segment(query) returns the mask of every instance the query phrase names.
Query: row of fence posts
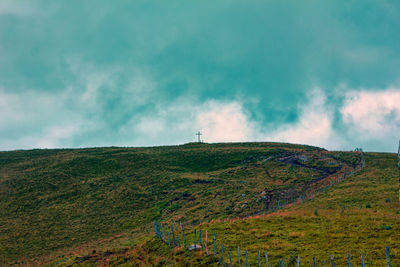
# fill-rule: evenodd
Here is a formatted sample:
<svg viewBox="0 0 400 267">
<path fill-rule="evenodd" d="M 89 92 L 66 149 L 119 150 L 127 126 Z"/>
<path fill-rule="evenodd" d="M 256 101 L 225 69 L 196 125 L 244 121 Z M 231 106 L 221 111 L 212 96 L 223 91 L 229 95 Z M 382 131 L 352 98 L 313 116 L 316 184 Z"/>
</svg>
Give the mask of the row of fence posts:
<svg viewBox="0 0 400 267">
<path fill-rule="evenodd" d="M 177 246 L 181 247 L 181 244 L 179 234 L 179 229 L 176 223 L 166 224 L 166 229 L 167 235 L 165 235 L 162 225 L 156 221 L 154 223 L 154 228 L 156 236 L 162 241 L 168 244 L 169 247 Z M 180 226 L 184 243 L 183 244 L 185 249 L 194 250 L 201 249 L 201 251 L 206 251 L 207 257 L 209 254 L 207 245 L 208 241 L 207 234 L 207 230 L 205 233 L 205 240 L 203 245 L 202 238 L 202 230 L 199 231 L 198 242 L 199 240 L 199 245 L 197 245 L 197 229 L 194 229 L 194 246 L 188 246 L 186 236 L 184 230 L 180 222 Z M 224 246 L 221 241 L 221 257 L 219 261 L 223 267 L 225 267 L 225 255 Z M 217 244 L 216 235 L 214 232 L 213 237 L 213 254 L 216 259 L 217 257 Z M 387 267 L 391 267 L 390 248 L 386 246 L 386 253 Z M 238 247 L 237 252 L 238 266 L 241 267 L 241 258 L 240 247 Z M 258 266 L 261 267 L 262 262 L 260 252 L 260 250 L 257 250 L 257 258 Z M 269 267 L 270 263 L 267 252 L 264 252 L 266 266 Z M 233 263 L 231 255 L 231 251 L 228 252 L 229 266 L 232 267 Z M 249 251 L 245 250 L 245 266 L 248 267 L 248 252 Z M 280 259 L 277 263 L 278 266 L 284 267 L 285 265 L 284 259 Z M 331 255 L 330 259 L 332 267 L 335 267 L 335 259 L 333 255 Z M 347 253 L 347 258 L 348 266 L 351 267 L 351 255 Z M 361 266 L 365 267 L 365 263 L 364 254 L 361 257 Z M 297 258 L 297 267 L 300 267 L 300 255 Z M 313 260 L 313 267 L 316 267 L 316 259 L 314 255 Z M 172 243 L 171 240 L 170 235 L 172 235 Z M 175 231 L 176 233 L 176 239 L 175 236 Z"/>
<path fill-rule="evenodd" d="M 361 164 L 357 166 L 354 170 L 346 174 L 346 173 L 342 174 L 341 176 L 335 177 L 328 182 L 324 185 L 313 191 L 308 193 L 306 192 L 302 195 L 294 197 L 275 200 L 272 204 L 268 209 L 259 209 L 257 213 L 253 210 L 252 214 L 248 214 L 244 217 L 247 217 L 271 213 L 283 208 L 288 205 L 295 203 L 304 203 L 308 199 L 313 199 L 322 193 L 326 192 L 333 186 L 339 183 L 365 167 L 365 162 L 363 153 L 361 149 L 355 151 L 361 151 L 361 157 L 360 162 Z M 180 223 L 181 228 L 183 223 Z"/>
<path fill-rule="evenodd" d="M 253 214 L 247 214 L 247 216 L 246 217 L 264 214 L 268 214 L 269 213 L 274 212 L 287 206 L 294 203 L 303 203 L 307 199 L 312 199 L 316 197 L 318 195 L 322 193 L 326 192 L 333 186 L 337 184 L 347 178 L 351 176 L 357 171 L 363 169 L 365 163 L 361 164 L 363 165 L 358 166 L 352 171 L 347 174 L 343 174 L 339 177 L 335 177 L 332 179 L 326 184 L 319 188 L 314 190 L 313 192 L 305 193 L 304 194 L 297 197 L 285 198 L 277 200 L 275 200 L 272 204 L 270 208 L 262 210 L 260 208 L 257 213 L 253 211 Z"/>
<path fill-rule="evenodd" d="M 275 211 L 295 202 L 299 203 L 299 202 L 303 203 L 306 199 L 310 198 L 312 199 L 318 195 L 329 190 L 330 187 L 353 175 L 356 171 L 363 169 L 365 166 L 365 161 L 363 152 L 360 148 L 361 154 L 360 165 L 355 168 L 354 170 L 347 174 L 343 174 L 339 177 L 330 180 L 330 182 L 319 188 L 309 194 L 305 193 L 299 197 L 285 198 L 282 200 L 276 200 L 270 209 L 264 209 L 264 215 Z M 167 222 L 166 225 L 166 229 L 167 235 L 165 235 L 162 225 L 156 221 L 154 223 L 154 227 L 156 235 L 160 240 L 166 243 L 171 247 L 173 242 L 173 246 L 181 246 L 178 227 L 175 223 L 171 223 L 170 228 Z M 186 236 L 181 221 L 179 224 L 182 232 L 184 247 L 187 249 L 192 249 L 187 244 Z M 216 235 L 213 233 L 213 247 L 214 257 L 217 257 Z M 221 244 L 221 250 L 222 256 L 220 260 L 222 266 L 225 266 L 224 249 L 223 244 Z M 389 247 L 386 247 L 387 266 L 390 266 L 390 258 Z M 194 250 L 197 250 L 197 231 L 195 228 L 194 233 Z M 199 239 L 200 245 L 202 252 L 204 248 L 202 241 L 202 230 L 199 231 Z M 245 259 L 246 267 L 248 267 L 248 253 L 245 249 Z M 205 248 L 208 257 L 207 238 L 207 230 L 206 232 Z M 267 252 L 265 252 L 265 258 L 267 267 L 269 267 L 269 264 Z M 238 266 L 240 267 L 240 249 L 238 246 Z M 230 266 L 232 266 L 231 253 L 230 250 L 228 253 Z M 278 261 L 277 265 L 284 266 L 284 260 L 282 259 Z M 261 266 L 260 253 L 258 250 L 258 266 Z M 331 254 L 331 265 L 334 267 L 334 256 Z M 361 255 L 361 265 L 364 267 L 364 257 Z M 298 255 L 297 262 L 297 266 L 300 266 L 300 258 Z M 316 267 L 316 260 L 313 256 L 313 266 Z M 348 254 L 348 263 L 350 267 L 350 254 Z M 172 243 L 170 239 L 170 230 L 171 228 L 172 240 Z M 262 211 L 258 210 L 258 215 L 261 215 Z M 253 216 L 257 214 L 254 211 Z M 175 236 L 175 230 L 176 232 L 176 239 Z"/>
<path fill-rule="evenodd" d="M 308 193 L 306 192 L 299 196 L 289 198 L 285 198 L 276 200 L 272 203 L 271 208 L 263 210 L 259 209 L 258 211 L 258 215 L 261 215 L 262 213 L 267 214 L 283 208 L 284 207 L 290 204 L 297 203 L 303 203 L 307 199 L 312 199 L 316 197 L 316 196 L 329 190 L 329 188 L 333 186 L 347 178 L 352 176 L 358 171 L 363 169 L 365 166 L 365 161 L 364 154 L 361 148 L 355 150 L 360 152 L 360 165 L 357 166 L 351 171 L 347 174 L 345 173 L 340 176 L 330 180 L 330 182 L 319 188 L 314 190 L 313 192 Z M 253 217 L 257 213 L 253 211 Z M 252 216 L 249 213 L 246 217 Z"/>
<path fill-rule="evenodd" d="M 154 229 L 157 237 L 162 241 L 168 244 L 169 247 L 173 246 L 177 246 L 181 247 L 181 244 L 179 236 L 179 231 L 178 227 L 175 223 L 171 223 L 170 227 L 166 223 L 166 228 L 167 236 L 165 236 L 162 225 L 156 221 L 154 223 Z M 207 242 L 207 232 L 206 230 L 204 246 L 202 240 L 202 230 L 200 230 L 199 235 L 199 245 L 197 245 L 197 229 L 194 229 L 194 246 L 187 246 L 186 235 L 181 223 L 180 222 L 180 226 L 184 242 L 184 246 L 186 249 L 193 250 L 201 249 L 201 251 L 206 251 L 206 255 L 209 255 L 208 251 Z M 225 244 L 221 243 L 221 257 L 219 261 L 223 267 L 225 267 L 225 254 L 224 245 Z M 215 258 L 217 258 L 217 241 L 216 236 L 217 235 L 213 234 L 213 252 Z M 386 246 L 386 259 L 387 267 L 391 267 L 390 258 L 390 248 Z M 262 262 L 261 257 L 260 250 L 257 250 L 257 258 L 258 266 L 261 267 Z M 240 251 L 240 247 L 238 247 L 237 252 L 238 266 L 241 267 Z M 248 267 L 249 263 L 248 254 L 247 250 L 245 250 L 245 266 Z M 228 252 L 229 266 L 232 267 L 233 265 L 231 251 Z M 270 263 L 267 252 L 264 252 L 266 266 L 269 267 Z M 285 263 L 284 259 L 280 259 L 277 263 L 278 266 L 284 267 Z M 347 262 L 349 267 L 351 267 L 351 255 L 347 253 Z M 335 259 L 333 255 L 331 255 L 330 259 L 332 267 L 335 267 Z M 365 267 L 365 262 L 364 255 L 361 255 L 361 266 Z M 300 267 L 300 256 L 297 256 L 297 267 Z M 316 259 L 317 258 L 313 257 L 313 267 L 316 267 Z M 170 234 L 172 235 L 173 245 L 170 241 Z M 171 232 L 168 230 L 172 228 Z M 176 232 L 176 239 L 175 236 L 175 230 Z"/>
<path fill-rule="evenodd" d="M 317 196 L 328 191 L 331 187 L 341 182 L 345 179 L 354 175 L 357 171 L 361 170 L 365 167 L 365 163 L 364 156 L 362 149 L 358 148 L 355 150 L 361 152 L 360 165 L 356 166 L 353 170 L 348 173 L 345 173 L 339 176 L 332 178 L 329 182 L 314 190 L 310 192 L 306 192 L 299 196 L 288 198 L 287 197 L 273 201 L 268 209 L 264 208 L 265 209 L 258 209 L 258 211 L 254 211 L 253 208 L 251 214 L 247 213 L 244 217 L 248 217 L 253 216 L 272 213 L 287 206 L 291 204 L 298 203 L 304 203 L 308 199 L 313 199 Z"/>
</svg>

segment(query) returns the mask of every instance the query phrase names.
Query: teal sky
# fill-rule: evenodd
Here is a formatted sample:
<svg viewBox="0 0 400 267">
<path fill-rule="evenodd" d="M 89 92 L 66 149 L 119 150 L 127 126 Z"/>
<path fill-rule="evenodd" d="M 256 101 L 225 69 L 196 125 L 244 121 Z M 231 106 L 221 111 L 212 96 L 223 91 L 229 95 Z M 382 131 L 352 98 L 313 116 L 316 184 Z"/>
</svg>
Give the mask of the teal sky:
<svg viewBox="0 0 400 267">
<path fill-rule="evenodd" d="M 202 131 L 204 142 L 253 141 L 280 141 L 316 145 L 331 149 L 351 149 L 361 147 L 368 151 L 396 151 L 400 135 L 400 1 L 284 1 L 247 0 L 193 1 L 35 1 L 14 1 L 0 0 L 0 150 L 64 147 L 123 146 L 147 146 L 185 143 L 196 140 L 195 132 Z"/>
</svg>

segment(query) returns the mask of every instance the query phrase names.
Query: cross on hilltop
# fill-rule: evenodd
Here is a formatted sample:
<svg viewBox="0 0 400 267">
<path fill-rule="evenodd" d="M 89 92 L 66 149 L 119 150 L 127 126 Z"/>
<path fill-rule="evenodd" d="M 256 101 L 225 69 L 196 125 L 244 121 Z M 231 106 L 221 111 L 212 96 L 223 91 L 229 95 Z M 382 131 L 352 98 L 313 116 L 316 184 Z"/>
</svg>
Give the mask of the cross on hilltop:
<svg viewBox="0 0 400 267">
<path fill-rule="evenodd" d="M 398 162 L 399 177 L 399 202 L 400 200 L 400 139 L 399 141 L 398 156 L 399 161 Z"/>
<path fill-rule="evenodd" d="M 198 136 L 198 143 L 201 143 L 201 141 L 200 137 L 202 134 L 200 131 L 195 134 Z"/>
</svg>

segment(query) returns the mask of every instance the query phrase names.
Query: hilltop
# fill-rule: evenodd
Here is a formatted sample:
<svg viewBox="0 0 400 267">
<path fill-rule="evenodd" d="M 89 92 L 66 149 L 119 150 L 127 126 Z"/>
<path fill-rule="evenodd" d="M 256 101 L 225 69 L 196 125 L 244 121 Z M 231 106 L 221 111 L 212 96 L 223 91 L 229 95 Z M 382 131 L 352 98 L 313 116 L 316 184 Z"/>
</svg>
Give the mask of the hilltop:
<svg viewBox="0 0 400 267">
<path fill-rule="evenodd" d="M 271 260 L 292 253 L 294 246 L 308 248 L 308 244 L 322 242 L 324 238 L 311 235 L 313 227 L 326 224 L 320 220 L 339 220 L 349 214 L 353 223 L 365 218 L 380 218 L 382 225 L 391 227 L 377 238 L 387 245 L 391 243 L 389 236 L 399 240 L 396 235 L 399 206 L 395 201 L 396 191 L 396 157 L 391 154 L 366 154 L 367 168 L 310 201 L 295 204 L 260 218 L 246 217 L 276 206 L 283 201 L 296 198 L 319 187 L 331 179 L 353 171 L 360 163 L 360 154 L 355 152 L 333 152 L 310 146 L 276 143 L 229 143 L 217 144 L 191 143 L 179 146 L 139 148 L 100 148 L 36 150 L 0 152 L 0 223 L 2 230 L 0 234 L 0 263 L 15 264 L 38 264 L 48 262 L 79 262 L 90 265 L 116 258 L 115 265 L 127 262 L 140 264 L 201 265 L 207 259 L 196 252 L 197 263 L 192 261 L 192 252 L 179 250 L 169 250 L 167 245 L 156 240 L 153 232 L 153 220 L 164 222 L 182 221 L 187 226 L 189 239 L 192 230 L 200 225 L 227 241 L 227 249 L 231 249 L 240 243 L 241 247 L 249 246 L 249 253 L 254 253 L 260 241 L 271 250 Z M 290 222 L 295 223 L 299 228 L 290 232 Z M 282 255 L 274 255 L 273 250 L 279 248 Z M 310 245 L 309 253 L 315 252 L 315 247 Z M 259 231 L 270 232 L 275 234 L 262 233 L 259 238 Z M 360 232 L 361 238 L 366 237 Z"/>
</svg>

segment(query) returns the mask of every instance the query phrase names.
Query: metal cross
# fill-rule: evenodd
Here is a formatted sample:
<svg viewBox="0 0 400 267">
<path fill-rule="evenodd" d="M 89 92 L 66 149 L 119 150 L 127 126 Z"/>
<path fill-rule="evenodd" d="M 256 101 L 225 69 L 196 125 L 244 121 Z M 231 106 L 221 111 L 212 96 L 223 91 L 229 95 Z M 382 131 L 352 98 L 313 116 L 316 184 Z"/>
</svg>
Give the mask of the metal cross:
<svg viewBox="0 0 400 267">
<path fill-rule="evenodd" d="M 198 141 L 200 144 L 201 141 L 200 136 L 203 134 L 199 131 L 199 132 L 195 134 L 198 136 Z"/>
</svg>

